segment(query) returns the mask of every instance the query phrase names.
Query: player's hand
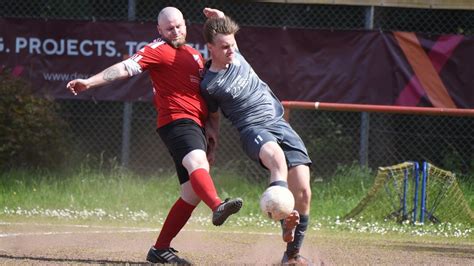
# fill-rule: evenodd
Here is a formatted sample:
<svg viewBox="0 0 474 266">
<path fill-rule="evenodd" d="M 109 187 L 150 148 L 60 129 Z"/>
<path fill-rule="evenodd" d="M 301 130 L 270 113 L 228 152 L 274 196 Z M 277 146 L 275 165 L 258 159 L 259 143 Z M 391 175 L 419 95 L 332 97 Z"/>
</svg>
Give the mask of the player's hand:
<svg viewBox="0 0 474 266">
<path fill-rule="evenodd" d="M 215 161 L 216 155 L 216 145 L 217 147 L 216 141 L 212 138 L 208 138 L 207 141 L 208 145 L 207 146 L 207 151 L 206 153 L 207 159 L 210 165 L 213 165 Z"/>
<path fill-rule="evenodd" d="M 224 12 L 221 11 L 217 9 L 208 8 L 204 8 L 203 12 L 206 17 L 209 18 L 224 18 L 225 16 Z"/>
<path fill-rule="evenodd" d="M 85 79 L 76 79 L 69 82 L 68 83 L 66 87 L 75 95 L 76 95 L 80 92 L 84 91 L 88 89 L 87 83 Z"/>
</svg>

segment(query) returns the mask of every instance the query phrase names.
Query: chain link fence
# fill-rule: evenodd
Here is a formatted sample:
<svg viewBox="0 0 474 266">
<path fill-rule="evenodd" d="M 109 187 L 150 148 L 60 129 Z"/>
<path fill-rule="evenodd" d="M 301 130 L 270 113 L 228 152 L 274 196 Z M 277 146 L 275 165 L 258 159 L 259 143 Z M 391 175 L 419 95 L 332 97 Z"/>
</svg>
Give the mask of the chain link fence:
<svg viewBox="0 0 474 266">
<path fill-rule="evenodd" d="M 168 0 L 164 1 L 148 0 L 105 0 L 101 1 L 85 0 L 72 1 L 68 0 L 39 0 L 35 1 L 19 0 L 2 0 L 0 7 L 0 17 L 82 20 L 101 21 L 155 21 L 159 11 L 166 6 L 174 6 L 180 9 L 189 22 L 196 23 L 204 23 L 204 17 L 201 11 L 204 7 L 211 6 L 222 10 L 243 26 L 255 26 L 334 29 L 341 30 L 368 29 L 421 32 L 430 34 L 453 33 L 470 35 L 474 34 L 474 12 L 470 10 L 458 10 L 424 9 L 391 7 L 335 5 L 262 3 L 251 1 L 208 1 Z"/>
<path fill-rule="evenodd" d="M 249 1 L 201 1 L 109 0 L 105 1 L 81 0 L 72 1 L 60 0 L 2 0 L 0 6 L 0 17 L 108 21 L 155 21 L 158 11 L 169 5 L 175 6 L 181 10 L 190 23 L 203 23 L 202 9 L 208 5 L 222 10 L 244 26 L 287 27 L 315 29 L 319 28 L 341 30 L 357 29 L 396 30 L 438 34 L 452 33 L 470 35 L 474 33 L 474 11 L 461 10 L 419 9 L 363 6 L 294 4 L 261 3 Z M 305 141 L 314 164 L 312 171 L 312 179 L 327 178 L 339 167 L 355 164 L 375 168 L 410 160 L 417 161 L 427 160 L 442 168 L 463 173 L 474 172 L 474 123 L 472 117 L 429 116 L 370 113 L 292 110 L 290 123 Z M 155 131 L 156 115 L 154 108 L 150 102 L 101 102 L 70 100 L 58 100 L 62 116 L 69 124 L 73 137 L 75 156 L 98 158 L 101 163 L 115 163 L 141 173 L 174 171 L 173 163 L 166 149 Z M 261 179 L 268 175 L 258 164 L 247 159 L 240 146 L 238 134 L 227 121 L 222 120 L 220 140 L 217 162 L 214 169 L 236 172 L 248 179 Z"/>
<path fill-rule="evenodd" d="M 292 110 L 290 118 L 291 125 L 298 131 L 305 142 L 312 158 L 315 163 L 315 174 L 325 177 L 330 175 L 340 166 L 356 164 L 374 169 L 380 166 L 387 166 L 407 161 L 429 161 L 436 165 L 441 165 L 447 169 L 461 173 L 474 172 L 474 122 L 472 117 L 435 116 L 381 113 Z"/>
</svg>

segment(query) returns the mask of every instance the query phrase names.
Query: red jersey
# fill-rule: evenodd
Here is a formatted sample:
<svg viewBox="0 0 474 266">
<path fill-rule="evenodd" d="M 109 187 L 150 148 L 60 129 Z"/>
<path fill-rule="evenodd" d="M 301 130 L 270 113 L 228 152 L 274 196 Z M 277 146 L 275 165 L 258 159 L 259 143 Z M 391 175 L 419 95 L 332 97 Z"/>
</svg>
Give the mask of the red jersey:
<svg viewBox="0 0 474 266">
<path fill-rule="evenodd" d="M 200 89 L 199 85 L 202 77 L 203 67 L 203 59 L 201 54 L 193 48 L 187 45 L 175 48 L 161 39 L 157 39 L 143 48 L 134 55 L 131 59 L 138 63 L 143 70 L 148 70 L 152 83 L 154 91 L 154 104 L 158 114 L 157 121 L 157 126 L 161 127 L 177 119 L 186 118 L 192 119 L 202 127 L 203 127 L 208 114 L 207 106 L 200 93 Z"/>
</svg>

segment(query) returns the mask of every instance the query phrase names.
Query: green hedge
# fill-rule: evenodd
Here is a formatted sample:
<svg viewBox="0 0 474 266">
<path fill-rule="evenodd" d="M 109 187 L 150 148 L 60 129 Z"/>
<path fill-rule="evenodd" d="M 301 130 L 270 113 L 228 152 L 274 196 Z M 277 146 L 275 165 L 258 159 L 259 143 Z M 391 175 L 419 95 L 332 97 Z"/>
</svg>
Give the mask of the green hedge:
<svg viewBox="0 0 474 266">
<path fill-rule="evenodd" d="M 62 164 L 69 147 L 67 139 L 68 126 L 60 117 L 57 112 L 58 107 L 53 100 L 43 96 L 35 96 L 29 83 L 17 77 L 12 76 L 7 70 L 0 71 L 0 168 L 5 169 L 16 167 L 23 167 L 32 168 L 41 167 L 54 168 Z"/>
</svg>

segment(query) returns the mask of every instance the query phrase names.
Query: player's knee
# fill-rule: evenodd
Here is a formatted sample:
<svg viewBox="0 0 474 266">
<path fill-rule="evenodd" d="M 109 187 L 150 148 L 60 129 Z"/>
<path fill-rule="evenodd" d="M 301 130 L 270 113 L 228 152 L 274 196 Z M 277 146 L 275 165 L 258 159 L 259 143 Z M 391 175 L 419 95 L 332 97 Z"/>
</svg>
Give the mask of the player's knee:
<svg viewBox="0 0 474 266">
<path fill-rule="evenodd" d="M 191 205 L 196 206 L 200 203 L 201 199 L 198 197 L 194 195 L 184 195 L 182 194 L 180 195 L 182 199 L 186 202 Z"/>
<path fill-rule="evenodd" d="M 310 200 L 311 202 L 312 193 L 310 188 L 305 188 L 307 187 L 303 188 L 302 193 L 302 201 L 309 204 Z"/>
<path fill-rule="evenodd" d="M 311 190 L 308 188 L 304 187 L 297 190 L 299 191 L 296 193 L 294 193 L 295 201 L 301 202 L 303 204 L 309 204 L 309 203 L 311 200 L 311 195 L 312 197 Z"/>
<path fill-rule="evenodd" d="M 192 187 L 191 183 L 189 181 L 181 185 L 181 188 L 180 195 L 183 200 L 189 204 L 194 205 L 192 206 L 197 206 L 201 200 L 197 194 L 195 192 Z"/>
<path fill-rule="evenodd" d="M 285 156 L 281 148 L 276 142 L 271 141 L 266 143 L 262 146 L 262 147 L 259 154 L 261 160 L 265 163 L 271 165 L 279 165 L 283 163 L 286 165 Z"/>
<path fill-rule="evenodd" d="M 182 163 L 183 165 L 190 173 L 199 168 L 203 168 L 204 169 L 209 170 L 209 164 L 207 160 L 207 157 L 205 152 L 201 150 L 194 150 L 189 153 L 183 158 Z"/>
</svg>

